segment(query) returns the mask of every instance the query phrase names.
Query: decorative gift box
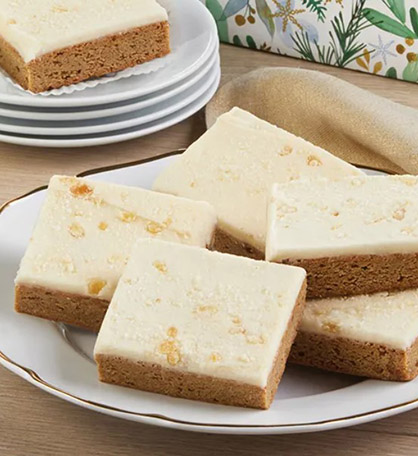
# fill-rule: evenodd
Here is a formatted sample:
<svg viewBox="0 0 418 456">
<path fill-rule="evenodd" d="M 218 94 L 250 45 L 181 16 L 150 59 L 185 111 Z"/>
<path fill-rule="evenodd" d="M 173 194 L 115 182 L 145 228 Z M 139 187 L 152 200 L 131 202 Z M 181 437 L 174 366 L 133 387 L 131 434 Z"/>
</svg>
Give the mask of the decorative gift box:
<svg viewBox="0 0 418 456">
<path fill-rule="evenodd" d="M 307 60 L 371 73 L 418 83 L 418 0 L 201 0 L 206 4 L 216 20 L 221 41 Z"/>
</svg>

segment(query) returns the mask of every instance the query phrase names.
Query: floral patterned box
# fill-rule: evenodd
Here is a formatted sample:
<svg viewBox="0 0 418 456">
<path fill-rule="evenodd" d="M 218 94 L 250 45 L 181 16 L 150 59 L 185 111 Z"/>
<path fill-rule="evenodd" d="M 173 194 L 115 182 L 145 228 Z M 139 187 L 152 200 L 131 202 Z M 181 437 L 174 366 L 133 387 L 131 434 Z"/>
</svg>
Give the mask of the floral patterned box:
<svg viewBox="0 0 418 456">
<path fill-rule="evenodd" d="M 202 0 L 216 19 L 221 41 L 303 59 L 309 61 L 353 69 L 412 82 L 418 82 L 418 0 Z"/>
</svg>

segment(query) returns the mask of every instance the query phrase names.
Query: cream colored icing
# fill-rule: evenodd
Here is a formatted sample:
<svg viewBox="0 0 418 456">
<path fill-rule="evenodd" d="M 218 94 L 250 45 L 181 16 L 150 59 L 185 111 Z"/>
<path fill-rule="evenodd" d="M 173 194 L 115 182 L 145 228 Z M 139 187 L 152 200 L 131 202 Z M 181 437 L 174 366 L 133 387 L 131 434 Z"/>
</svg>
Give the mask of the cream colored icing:
<svg viewBox="0 0 418 456">
<path fill-rule="evenodd" d="M 150 237 L 202 247 L 210 244 L 216 225 L 216 216 L 209 204 L 161 194 L 143 189 L 63 176 L 56 176 L 51 179 L 45 200 L 28 247 L 23 259 L 15 283 L 49 288 L 55 290 L 110 300 L 136 239 L 142 237 Z"/>
<path fill-rule="evenodd" d="M 89 41 L 106 36 L 153 23 L 167 21 L 167 14 L 164 8 L 154 0 L 0 0 L 0 35 L 19 52 L 26 63 L 40 56 L 59 49 Z"/>
<path fill-rule="evenodd" d="M 137 242 L 110 305 L 98 336 L 94 354 L 114 355 L 124 357 L 132 360 L 158 364 L 166 367 L 265 387 L 268 377 L 306 275 L 303 269 L 259 261 L 161 241 L 141 239 Z"/>
<path fill-rule="evenodd" d="M 362 175 L 361 171 L 321 149 L 296 136 L 266 122 L 239 108 L 234 108 L 230 112 L 220 116 L 215 124 L 174 163 L 161 173 L 153 185 L 155 190 L 179 195 L 198 200 L 208 201 L 214 206 L 219 218 L 219 226 L 229 234 L 263 252 L 265 248 L 267 203 L 273 182 L 286 182 L 303 177 L 314 177 L 319 176 L 336 178 L 348 175 Z"/>
<path fill-rule="evenodd" d="M 418 176 L 365 176 L 363 177 L 349 177 L 336 181 L 332 181 L 325 179 L 309 180 L 274 185 L 268 217 L 268 229 L 266 258 L 271 261 L 279 261 L 285 259 L 299 259 L 329 257 L 345 255 L 408 253 L 418 251 Z"/>
<path fill-rule="evenodd" d="M 307 303 L 300 328 L 301 331 L 335 337 L 343 337 L 358 341 L 380 344 L 397 349 L 407 349 L 414 343 L 418 336 L 418 290 L 414 289 L 400 292 L 358 296 L 310 301 Z"/>
</svg>

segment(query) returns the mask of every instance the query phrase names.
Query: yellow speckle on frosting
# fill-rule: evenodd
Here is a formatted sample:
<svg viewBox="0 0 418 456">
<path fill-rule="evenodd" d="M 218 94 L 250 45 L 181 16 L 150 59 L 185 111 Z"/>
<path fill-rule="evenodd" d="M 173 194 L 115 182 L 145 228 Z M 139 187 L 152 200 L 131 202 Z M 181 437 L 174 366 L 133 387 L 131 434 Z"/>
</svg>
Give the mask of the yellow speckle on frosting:
<svg viewBox="0 0 418 456">
<path fill-rule="evenodd" d="M 240 317 L 236 316 L 235 315 L 232 319 L 232 321 L 233 323 L 238 325 L 242 324 L 242 321 Z"/>
<path fill-rule="evenodd" d="M 307 159 L 307 162 L 308 166 L 315 167 L 317 167 L 322 165 L 322 161 L 317 157 L 313 155 L 309 155 Z"/>
<path fill-rule="evenodd" d="M 242 327 L 233 327 L 229 329 L 229 334 L 233 335 L 240 334 L 245 334 L 246 332 L 246 330 Z"/>
<path fill-rule="evenodd" d="M 218 312 L 218 307 L 211 305 L 201 305 L 197 307 L 197 311 L 201 313 L 203 313 L 214 314 Z"/>
<path fill-rule="evenodd" d="M 265 342 L 265 340 L 263 336 L 261 335 L 246 335 L 246 339 L 247 343 L 252 344 L 264 344 Z"/>
<path fill-rule="evenodd" d="M 108 264 L 114 264 L 123 262 L 125 258 L 122 255 L 116 254 L 109 256 L 106 261 L 107 261 Z"/>
<path fill-rule="evenodd" d="M 176 350 L 167 354 L 167 360 L 170 365 L 174 366 L 178 364 L 180 362 L 181 358 L 179 351 Z"/>
<path fill-rule="evenodd" d="M 212 354 L 211 352 L 210 358 L 209 356 L 210 361 L 215 362 L 213 363 L 218 362 L 222 360 L 222 356 L 217 352 L 213 352 Z"/>
<path fill-rule="evenodd" d="M 405 226 L 407 227 L 402 228 L 401 233 L 407 235 L 413 235 L 415 233 L 415 229 L 414 228 L 410 226 Z"/>
<path fill-rule="evenodd" d="M 338 324 L 334 322 L 330 321 L 326 321 L 322 323 L 322 329 L 327 332 L 335 334 L 339 332 L 340 330 L 340 328 Z"/>
<path fill-rule="evenodd" d="M 285 203 L 278 205 L 276 209 L 276 213 L 279 218 L 282 218 L 288 214 L 296 213 L 297 212 L 297 208 L 295 206 L 291 206 Z"/>
<path fill-rule="evenodd" d="M 403 183 L 408 186 L 414 186 L 418 184 L 418 177 L 410 176 L 395 176 L 395 178 Z"/>
<path fill-rule="evenodd" d="M 174 366 L 178 364 L 180 362 L 181 358 L 178 346 L 176 341 L 171 340 L 167 340 L 163 342 L 162 342 L 159 347 L 159 352 L 162 354 L 166 355 L 167 362 L 171 365 Z"/>
<path fill-rule="evenodd" d="M 54 13 L 65 13 L 70 11 L 69 9 L 61 5 L 54 5 L 53 7 L 52 5 L 51 11 Z"/>
<path fill-rule="evenodd" d="M 170 327 L 169 329 L 168 327 L 167 333 L 168 337 L 175 338 L 177 336 L 178 332 L 177 328 L 175 327 Z"/>
<path fill-rule="evenodd" d="M 248 363 L 250 362 L 250 358 L 247 354 L 243 354 L 238 357 L 238 361 L 242 363 Z"/>
<path fill-rule="evenodd" d="M 99 223 L 98 228 L 102 231 L 103 231 L 107 230 L 108 226 L 108 224 L 107 223 L 102 221 L 102 222 Z"/>
<path fill-rule="evenodd" d="M 293 152 L 293 148 L 289 145 L 284 145 L 286 146 L 283 146 L 279 154 L 281 156 L 285 156 L 289 155 Z"/>
<path fill-rule="evenodd" d="M 100 293 L 106 285 L 108 283 L 104 280 L 94 278 L 89 280 L 88 285 L 88 293 L 92 295 L 99 295 Z"/>
<path fill-rule="evenodd" d="M 168 269 L 167 270 L 167 265 L 163 262 L 157 260 L 153 262 L 153 264 L 154 268 L 158 270 L 160 272 L 164 274 L 167 273 Z"/>
<path fill-rule="evenodd" d="M 160 223 L 159 223 L 155 221 L 151 221 L 147 222 L 146 229 L 149 233 L 154 235 L 160 233 L 169 227 L 172 223 L 172 220 L 169 216 L 164 222 Z"/>
<path fill-rule="evenodd" d="M 133 213 L 135 212 L 127 211 L 123 211 L 119 214 L 119 218 L 122 222 L 127 223 L 131 223 L 136 221 L 137 219 L 137 214 Z"/>
<path fill-rule="evenodd" d="M 93 192 L 93 190 L 89 185 L 82 183 L 78 183 L 70 187 L 70 192 L 74 197 L 83 198 L 90 196 Z"/>
<path fill-rule="evenodd" d="M 405 218 L 406 210 L 405 208 L 398 208 L 393 212 L 392 217 L 396 220 L 400 221 L 404 219 Z"/>
<path fill-rule="evenodd" d="M 85 236 L 85 231 L 84 229 L 79 223 L 75 222 L 68 227 L 68 230 L 71 236 L 75 238 L 81 238 Z"/>
</svg>

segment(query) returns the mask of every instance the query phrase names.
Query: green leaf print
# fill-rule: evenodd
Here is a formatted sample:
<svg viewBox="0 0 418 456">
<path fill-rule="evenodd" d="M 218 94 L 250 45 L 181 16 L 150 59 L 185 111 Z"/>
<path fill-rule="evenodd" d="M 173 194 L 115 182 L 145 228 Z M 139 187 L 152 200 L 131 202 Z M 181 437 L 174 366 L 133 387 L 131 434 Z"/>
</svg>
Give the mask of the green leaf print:
<svg viewBox="0 0 418 456">
<path fill-rule="evenodd" d="M 363 13 L 365 4 L 367 0 L 356 0 L 352 8 L 351 18 L 347 21 L 341 11 L 331 20 L 332 30 L 329 31 L 330 42 L 325 45 L 321 45 L 316 41 L 312 44 L 306 31 L 301 33 L 296 32 L 292 37 L 295 51 L 299 53 L 302 58 L 311 61 L 329 64 L 341 67 L 345 67 L 357 59 L 363 56 L 366 44 L 358 38 L 360 33 L 372 25 L 364 17 Z"/>
<path fill-rule="evenodd" d="M 397 79 L 397 72 L 396 68 L 392 67 L 390 67 L 387 71 L 385 75 L 386 77 L 394 79 Z"/>
<path fill-rule="evenodd" d="M 403 72 L 402 76 L 405 81 L 414 82 L 418 82 L 418 58 L 417 61 L 412 61 L 408 63 Z"/>
<path fill-rule="evenodd" d="M 387 0 L 387 5 L 394 15 L 403 23 L 405 23 L 406 17 L 405 5 L 404 0 Z"/>
<path fill-rule="evenodd" d="M 214 17 L 216 21 L 218 31 L 219 39 L 224 42 L 228 42 L 229 40 L 228 27 L 227 20 L 222 20 L 221 17 L 223 13 L 223 8 L 219 2 L 219 0 L 206 0 L 206 5 L 207 7 Z"/>
<path fill-rule="evenodd" d="M 256 43 L 255 42 L 252 36 L 247 35 L 246 40 L 248 47 L 252 49 L 257 49 Z"/>
<path fill-rule="evenodd" d="M 243 44 L 239 36 L 238 35 L 234 35 L 233 38 L 233 43 L 234 45 L 243 47 Z"/>
<path fill-rule="evenodd" d="M 223 13 L 223 8 L 218 0 L 206 0 L 206 6 L 209 10 L 217 22 L 219 20 Z"/>
<path fill-rule="evenodd" d="M 329 33 L 331 40 L 330 44 L 333 49 L 336 62 L 335 65 L 343 68 L 361 56 L 366 45 L 363 41 L 359 39 L 360 33 L 372 25 L 366 19 L 364 15 L 366 0 L 357 0 L 352 7 L 352 12 L 351 17 L 347 22 L 341 11 L 331 20 L 332 29 Z"/>
<path fill-rule="evenodd" d="M 395 20 L 380 12 L 370 8 L 363 9 L 364 16 L 370 23 L 383 30 L 404 38 L 416 38 L 418 37 L 415 32 L 411 30 L 405 25 Z"/>
<path fill-rule="evenodd" d="M 325 18 L 325 14 L 327 10 L 325 6 L 322 6 L 322 1 L 324 0 L 302 0 L 302 5 L 307 7 L 310 11 L 316 13 L 317 16 L 319 21 L 324 22 Z"/>
<path fill-rule="evenodd" d="M 262 21 L 266 27 L 271 37 L 273 37 L 273 36 L 275 32 L 275 23 L 272 17 L 272 12 L 270 8 L 266 2 L 266 0 L 256 0 L 256 9 L 259 16 Z"/>
<path fill-rule="evenodd" d="M 415 8 L 411 8 L 410 11 L 410 17 L 412 26 L 416 36 L 418 36 L 418 14 L 416 9 Z"/>
</svg>

